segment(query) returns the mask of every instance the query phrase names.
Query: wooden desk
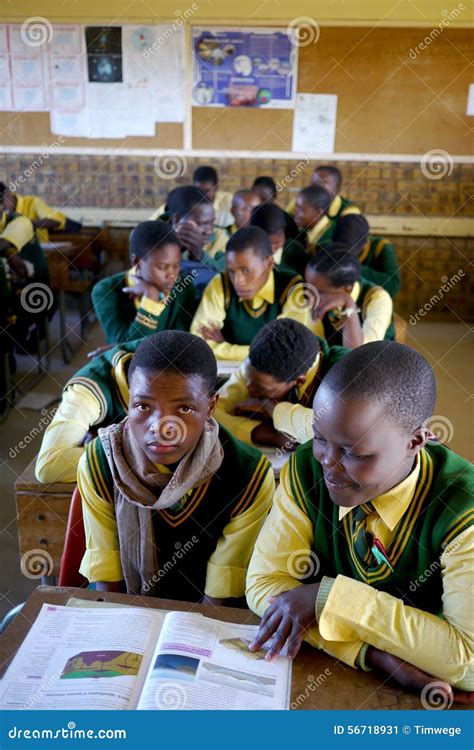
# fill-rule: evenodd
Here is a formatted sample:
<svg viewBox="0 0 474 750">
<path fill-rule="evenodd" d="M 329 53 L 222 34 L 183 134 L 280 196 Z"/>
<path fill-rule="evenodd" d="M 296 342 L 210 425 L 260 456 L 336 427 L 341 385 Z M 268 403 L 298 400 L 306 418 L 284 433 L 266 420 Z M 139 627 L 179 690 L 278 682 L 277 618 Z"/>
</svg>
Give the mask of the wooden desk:
<svg viewBox="0 0 474 750">
<path fill-rule="evenodd" d="M 64 483 L 41 484 L 35 477 L 35 458 L 15 482 L 15 494 L 18 524 L 19 550 L 21 556 L 32 550 L 45 550 L 52 560 L 52 568 L 47 574 L 56 577 L 59 573 L 60 561 L 64 545 L 65 534 L 71 499 L 76 484 Z"/>
<path fill-rule="evenodd" d="M 354 670 L 334 660 L 325 654 L 304 644 L 293 665 L 291 704 L 301 710 L 320 709 L 362 709 L 366 710 L 391 709 L 422 709 L 419 694 L 411 694 L 390 685 L 379 676 Z M 99 600 L 129 605 L 160 609 L 198 612 L 227 622 L 257 624 L 259 619 L 248 610 L 210 606 L 160 599 L 69 588 L 39 586 L 30 597 L 23 609 L 9 626 L 0 640 L 0 675 L 2 675 L 27 634 L 43 603 L 65 605 L 70 597 L 92 600 Z"/>
</svg>

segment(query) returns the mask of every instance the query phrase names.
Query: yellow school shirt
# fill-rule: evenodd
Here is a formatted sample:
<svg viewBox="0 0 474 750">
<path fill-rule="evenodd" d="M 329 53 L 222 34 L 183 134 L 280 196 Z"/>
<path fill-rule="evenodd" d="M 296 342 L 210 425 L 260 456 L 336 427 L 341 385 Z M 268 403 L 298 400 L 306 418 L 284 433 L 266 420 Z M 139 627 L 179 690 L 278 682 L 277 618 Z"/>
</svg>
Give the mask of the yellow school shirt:
<svg viewBox="0 0 474 750">
<path fill-rule="evenodd" d="M 375 341 L 383 340 L 386 332 L 392 320 L 393 310 L 393 302 L 389 294 L 381 287 L 373 287 L 362 306 L 362 331 L 364 344 Z M 307 309 L 304 324 L 316 335 L 324 339 L 325 337 L 324 327 L 321 320 L 313 320 L 311 316 L 311 311 Z M 350 294 L 351 298 L 356 302 L 360 292 L 360 283 L 356 281 Z"/>
<path fill-rule="evenodd" d="M 365 652 L 367 644 L 392 654 L 463 689 L 474 689 L 474 665 L 466 666 L 466 651 L 473 648 L 461 636 L 472 632 L 472 614 L 468 607 L 472 585 L 472 572 L 474 561 L 474 527 L 462 532 L 445 550 L 440 561 L 443 580 L 443 610 L 447 620 L 406 605 L 399 599 L 346 576 L 338 575 L 335 579 L 323 577 L 314 607 L 318 625 L 309 630 L 305 640 L 352 666 L 357 665 L 360 654 Z M 310 553 L 313 549 L 313 525 L 310 519 L 296 504 L 290 487 L 288 463 L 282 470 L 272 509 L 259 536 L 249 568 L 247 580 L 247 599 L 251 609 L 262 616 L 268 605 L 268 598 L 305 584 L 290 575 L 288 562 L 292 555 Z M 375 511 L 367 517 L 367 531 L 377 536 L 386 548 L 390 545 L 395 529 L 413 498 L 420 469 L 419 455 L 415 467 L 401 483 L 372 501 Z M 340 507 L 339 521 L 352 509 Z M 439 663 L 445 664 L 445 674 L 440 675 Z M 457 633 L 450 623 L 456 622 Z"/>
<path fill-rule="evenodd" d="M 321 237 L 331 225 L 332 221 L 327 215 L 323 215 L 321 218 L 311 229 L 307 230 L 307 242 L 310 247 L 315 245 Z"/>
<path fill-rule="evenodd" d="M 253 429 L 261 424 L 261 420 L 243 416 L 236 416 L 232 413 L 237 404 L 250 398 L 246 383 L 246 369 L 250 363 L 247 359 L 237 371 L 233 373 L 229 379 L 219 391 L 219 398 L 215 415 L 216 420 L 229 430 L 236 437 L 246 443 L 252 444 L 251 434 Z M 274 428 L 279 431 L 288 435 L 299 443 L 305 442 L 313 437 L 313 412 L 311 408 L 303 406 L 299 403 L 281 402 L 275 406 L 272 419 Z M 314 362 L 306 374 L 306 380 L 297 390 L 297 396 L 300 401 L 306 390 L 310 386 L 320 367 L 322 354 L 318 353 Z"/>
<path fill-rule="evenodd" d="M 221 329 L 223 327 L 226 316 L 224 292 L 220 273 L 212 279 L 206 288 L 190 328 L 190 332 L 201 337 L 200 327 L 211 323 Z M 216 343 L 212 341 L 207 341 L 218 360 L 228 360 L 243 361 L 248 354 L 249 345 L 240 345 L 227 342 Z M 290 292 L 281 313 L 278 318 L 291 318 L 300 322 L 304 323 L 308 314 L 302 307 L 300 300 L 301 296 L 300 285 L 296 284 Z M 271 271 L 267 280 L 258 293 L 249 303 L 254 310 L 266 302 L 273 305 L 275 295 L 273 270 Z"/>
<path fill-rule="evenodd" d="M 32 220 L 47 219 L 53 220 L 59 222 L 58 230 L 63 230 L 66 222 L 66 216 L 60 212 L 50 207 L 47 203 L 37 196 L 29 195 L 16 195 L 17 201 L 15 211 Z M 41 242 L 47 242 L 49 239 L 49 234 L 47 228 L 41 228 L 36 230 L 38 240 Z"/>
<path fill-rule="evenodd" d="M 8 214 L 4 211 L 0 216 L 0 238 L 8 242 L 18 253 L 26 245 L 34 239 L 35 231 L 30 219 L 24 216 L 18 216 L 7 223 Z"/>
<path fill-rule="evenodd" d="M 246 570 L 249 551 L 254 547 L 258 534 L 270 508 L 275 485 L 273 471 L 268 471 L 261 488 L 250 508 L 234 518 L 225 526 L 207 565 L 205 592 L 207 596 L 218 598 L 241 597 L 245 589 Z M 123 579 L 116 519 L 114 505 L 97 494 L 88 472 L 84 455 L 78 465 L 78 485 L 82 498 L 87 550 L 82 561 L 80 569 L 81 574 L 91 582 L 104 581 L 119 581 Z M 180 501 L 186 503 L 186 496 Z M 158 467 L 161 471 L 167 467 Z"/>
</svg>

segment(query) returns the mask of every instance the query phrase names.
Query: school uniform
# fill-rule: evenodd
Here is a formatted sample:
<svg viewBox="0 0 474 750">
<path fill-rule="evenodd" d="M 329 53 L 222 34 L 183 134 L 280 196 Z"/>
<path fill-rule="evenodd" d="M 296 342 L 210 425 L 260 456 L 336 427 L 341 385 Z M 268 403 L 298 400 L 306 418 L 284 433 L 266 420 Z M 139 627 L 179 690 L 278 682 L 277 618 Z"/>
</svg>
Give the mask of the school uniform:
<svg viewBox="0 0 474 750">
<path fill-rule="evenodd" d="M 344 216 L 351 214 L 361 214 L 360 209 L 351 201 L 339 195 L 335 196 L 325 214 L 314 227 L 306 230 L 307 245 L 314 252 L 318 245 L 323 245 L 332 242 L 334 231 L 338 220 Z M 293 199 L 286 210 L 293 215 L 296 205 L 296 199 Z M 300 241 L 303 241 L 304 235 L 301 235 Z"/>
<path fill-rule="evenodd" d="M 227 191 L 218 190 L 213 205 L 215 216 L 215 226 L 221 228 L 225 228 L 233 222 L 233 216 L 231 212 L 231 209 L 233 194 Z M 162 218 L 162 214 L 166 214 L 166 203 L 163 203 L 158 209 L 153 212 L 149 218 L 149 220 L 156 220 Z"/>
<path fill-rule="evenodd" d="M 298 443 L 302 443 L 312 438 L 314 417 L 312 409 L 312 403 L 316 392 L 322 380 L 331 367 L 349 351 L 343 347 L 337 346 L 329 347 L 323 339 L 319 339 L 320 349 L 313 363 L 306 373 L 304 383 L 288 393 L 286 399 L 275 406 L 272 418 L 273 428 L 285 434 Z M 234 436 L 248 444 L 252 444 L 252 430 L 261 424 L 262 419 L 243 416 L 234 416 L 234 409 L 237 404 L 250 398 L 247 386 L 246 371 L 250 360 L 246 360 L 237 371 L 233 373 L 219 391 L 219 398 L 215 415 L 216 420 L 227 428 Z"/>
<path fill-rule="evenodd" d="M 163 330 L 188 330 L 196 307 L 194 286 L 190 278 L 178 278 L 166 301 L 158 301 L 152 300 L 144 295 L 139 299 L 130 298 L 122 289 L 135 283 L 135 267 L 128 272 L 122 272 L 103 279 L 94 286 L 92 292 L 92 299 L 96 315 L 107 338 L 107 343 L 119 343 L 145 337 Z"/>
<path fill-rule="evenodd" d="M 361 265 L 361 277 L 367 281 L 382 287 L 389 293 L 392 298 L 396 296 L 400 289 L 400 272 L 393 245 L 387 240 L 381 237 L 369 237 L 366 243 L 359 254 L 358 258 Z"/>
<path fill-rule="evenodd" d="M 54 220 L 59 223 L 57 230 L 63 230 L 66 223 L 66 216 L 62 213 L 52 208 L 43 200 L 37 196 L 31 195 L 16 195 L 16 201 L 15 212 L 28 218 L 32 221 L 44 219 Z M 49 239 L 49 233 L 47 228 L 40 228 L 35 231 L 39 242 L 47 242 Z"/>
<path fill-rule="evenodd" d="M 34 471 L 39 482 L 76 482 L 78 462 L 85 450 L 84 438 L 90 429 L 121 421 L 127 415 L 129 396 L 129 387 L 127 377 L 128 366 L 135 350 L 143 339 L 138 339 L 106 351 L 94 358 L 83 367 L 68 381 L 63 390 L 61 401 L 50 424 L 46 428 Z"/>
<path fill-rule="evenodd" d="M 214 277 L 205 290 L 192 324 L 190 332 L 201 336 L 200 327 L 212 323 L 221 329 L 225 339 L 223 343 L 208 342 L 218 360 L 242 360 L 247 356 L 250 343 L 258 331 L 267 323 L 279 317 L 287 317 L 301 321 L 305 319 L 306 312 L 298 297 L 298 285 L 302 281 L 301 277 L 288 270 L 274 268 L 269 274 L 268 279 L 253 300 L 243 300 L 239 298 L 232 285 L 228 273 L 224 272 Z"/>
<path fill-rule="evenodd" d="M 357 214 L 361 213 L 359 207 L 353 202 L 341 195 L 335 196 L 330 205 L 327 212 L 328 216 L 332 219 L 338 219 L 345 215 L 353 213 Z M 285 210 L 291 215 L 294 214 L 296 206 L 296 198 L 293 198 L 288 204 Z"/>
<path fill-rule="evenodd" d="M 0 216 L 0 239 L 4 239 L 15 248 L 22 260 L 26 261 L 32 264 L 34 269 L 34 280 L 39 282 L 48 283 L 49 279 L 49 275 L 47 263 L 36 233 L 30 219 L 25 216 L 20 215 L 18 212 L 8 213 L 4 211 Z"/>
<path fill-rule="evenodd" d="M 295 240 L 287 239 L 283 245 L 273 255 L 276 267 L 290 270 L 302 276 L 303 277 L 305 268 L 309 259 L 307 252 L 301 244 Z"/>
<path fill-rule="evenodd" d="M 363 665 L 368 643 L 462 689 L 474 690 L 474 641 L 472 629 L 472 587 L 474 470 L 469 463 L 442 445 L 429 444 L 419 453 L 412 472 L 401 483 L 366 504 L 352 509 L 338 506 L 332 502 L 324 482 L 322 468 L 312 455 L 312 443 L 308 442 L 298 448 L 283 468 L 271 513 L 259 537 L 249 570 L 247 597 L 252 610 L 262 615 L 268 605 L 268 597 L 299 586 L 297 557 L 317 560 L 313 576 L 305 577 L 304 584 L 321 581 L 315 608 L 317 625 L 308 630 L 307 641 L 352 666 Z M 374 556 L 372 545 L 374 537 L 384 546 L 388 558 Z"/>
<path fill-rule="evenodd" d="M 362 279 L 355 283 L 350 295 L 356 304 L 358 312 L 352 314 L 358 314 L 362 330 L 364 344 L 374 341 L 383 340 L 395 340 L 395 331 L 393 323 L 393 303 L 388 292 L 380 287 Z M 330 311 L 320 320 L 313 321 L 309 309 L 306 313 L 305 323 L 316 336 L 326 339 L 330 345 L 342 345 L 343 337 L 343 326 L 347 319 L 338 310 Z"/>
<path fill-rule="evenodd" d="M 127 592 L 198 602 L 204 595 L 226 598 L 244 596 L 247 567 L 256 538 L 270 507 L 274 486 L 273 472 L 267 459 L 257 450 L 238 441 L 223 428 L 216 425 L 221 451 L 220 466 L 204 483 L 198 482 L 179 497 L 176 503 L 164 509 L 144 505 L 139 494 L 131 502 L 119 481 L 113 479 L 114 463 L 108 450 L 107 435 L 101 435 L 89 445 L 79 465 L 78 484 L 82 497 L 87 549 L 80 568 L 81 573 L 91 582 L 126 580 Z M 156 473 L 171 474 L 166 466 L 155 466 Z M 126 430 L 124 423 L 108 431 Z M 181 462 L 174 470 L 179 473 Z"/>
</svg>

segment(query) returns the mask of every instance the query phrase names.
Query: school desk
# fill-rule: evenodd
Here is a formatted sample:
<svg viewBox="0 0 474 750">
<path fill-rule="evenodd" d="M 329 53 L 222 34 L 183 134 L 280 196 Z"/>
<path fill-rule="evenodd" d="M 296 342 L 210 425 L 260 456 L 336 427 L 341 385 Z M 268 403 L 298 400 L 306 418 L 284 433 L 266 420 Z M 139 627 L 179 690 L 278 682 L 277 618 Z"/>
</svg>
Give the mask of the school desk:
<svg viewBox="0 0 474 750">
<path fill-rule="evenodd" d="M 292 707 L 302 710 L 317 709 L 361 709 L 365 710 L 392 709 L 422 710 L 419 693 L 410 693 L 393 685 L 381 676 L 354 670 L 336 661 L 327 655 L 304 644 L 293 665 L 291 700 Z M 30 597 L 22 610 L 10 624 L 0 640 L 0 676 L 4 673 L 9 663 L 24 639 L 43 603 L 65 605 L 71 597 L 90 600 L 97 600 L 164 610 L 192 611 L 228 622 L 252 624 L 258 624 L 258 618 L 248 610 L 211 606 L 147 597 L 138 597 L 113 593 L 44 586 L 39 586 Z"/>
</svg>

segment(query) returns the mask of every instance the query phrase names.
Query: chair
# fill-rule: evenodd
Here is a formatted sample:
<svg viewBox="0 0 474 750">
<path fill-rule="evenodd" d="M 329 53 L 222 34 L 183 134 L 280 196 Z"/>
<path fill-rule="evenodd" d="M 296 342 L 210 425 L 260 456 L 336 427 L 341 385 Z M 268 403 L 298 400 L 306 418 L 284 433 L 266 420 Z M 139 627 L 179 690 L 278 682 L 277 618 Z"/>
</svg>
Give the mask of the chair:
<svg viewBox="0 0 474 750">
<path fill-rule="evenodd" d="M 86 548 L 85 535 L 82 512 L 82 499 L 77 487 L 72 496 L 66 530 L 65 541 L 60 566 L 58 585 L 67 587 L 84 588 L 88 586 L 88 581 L 79 572 L 79 568 Z"/>
</svg>

